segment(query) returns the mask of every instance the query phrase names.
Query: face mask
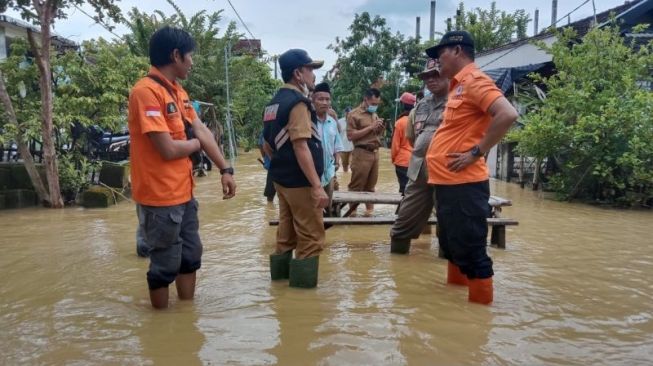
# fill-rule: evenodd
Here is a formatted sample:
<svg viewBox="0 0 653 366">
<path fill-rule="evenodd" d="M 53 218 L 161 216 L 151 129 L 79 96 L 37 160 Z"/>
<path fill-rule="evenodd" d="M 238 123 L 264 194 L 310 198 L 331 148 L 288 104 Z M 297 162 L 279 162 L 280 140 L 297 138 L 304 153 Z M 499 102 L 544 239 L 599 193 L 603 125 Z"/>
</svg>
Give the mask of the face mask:
<svg viewBox="0 0 653 366">
<path fill-rule="evenodd" d="M 378 107 L 379 106 L 373 106 L 371 105 L 367 107 L 367 111 L 370 113 L 375 113 L 377 111 Z"/>
<path fill-rule="evenodd" d="M 426 88 L 424 90 L 424 98 L 430 97 L 432 95 L 431 91 Z"/>
</svg>

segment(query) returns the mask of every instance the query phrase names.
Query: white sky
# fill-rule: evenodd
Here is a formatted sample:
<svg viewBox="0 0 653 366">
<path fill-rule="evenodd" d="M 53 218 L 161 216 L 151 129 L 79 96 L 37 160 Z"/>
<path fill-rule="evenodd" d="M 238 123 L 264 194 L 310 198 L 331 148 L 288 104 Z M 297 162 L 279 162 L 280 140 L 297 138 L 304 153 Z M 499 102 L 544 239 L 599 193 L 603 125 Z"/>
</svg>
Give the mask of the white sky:
<svg viewBox="0 0 653 366">
<path fill-rule="evenodd" d="M 313 58 L 325 60 L 325 65 L 318 73 L 318 80 L 332 67 L 336 59 L 335 54 L 326 47 L 334 41 L 336 36 L 345 37 L 356 13 L 366 11 L 386 18 L 390 27 L 394 32 L 398 31 L 407 36 L 415 36 L 415 17 L 421 16 L 421 37 L 428 38 L 429 25 L 430 0 L 335 0 L 327 1 L 303 0 L 232 0 L 232 3 L 254 36 L 262 40 L 262 47 L 270 54 L 279 54 L 290 48 L 305 48 Z M 55 26 L 55 31 L 60 35 L 78 42 L 97 37 L 113 38 L 114 36 L 79 11 L 71 9 L 68 19 L 58 22 Z M 224 9 L 222 23 L 224 27 L 231 20 L 237 21 L 239 31 L 247 33 L 226 0 L 176 0 L 188 17 L 205 8 L 209 12 Z M 509 12 L 522 8 L 534 18 L 535 8 L 540 11 L 539 26 L 540 30 L 551 23 L 551 0 L 496 0 L 497 8 Z M 157 8 L 167 14 L 175 12 L 165 0 L 124 0 L 117 3 L 125 14 L 134 6 L 138 6 L 139 10 L 150 13 Z M 454 17 L 459 0 L 436 0 L 435 32 L 444 31 L 446 18 Z M 622 4 L 625 0 L 594 0 L 587 3 L 570 16 L 572 21 L 592 15 L 594 1 L 598 13 Z M 559 0 L 557 14 L 560 19 L 586 0 Z M 489 10 L 490 0 L 466 0 L 464 3 L 467 10 L 479 7 Z M 120 25 L 114 32 L 120 35 L 127 30 Z M 17 13 L 8 10 L 7 15 L 18 18 Z M 533 23 L 528 28 L 529 35 L 533 33 Z M 558 24 L 567 24 L 565 19 Z"/>
</svg>

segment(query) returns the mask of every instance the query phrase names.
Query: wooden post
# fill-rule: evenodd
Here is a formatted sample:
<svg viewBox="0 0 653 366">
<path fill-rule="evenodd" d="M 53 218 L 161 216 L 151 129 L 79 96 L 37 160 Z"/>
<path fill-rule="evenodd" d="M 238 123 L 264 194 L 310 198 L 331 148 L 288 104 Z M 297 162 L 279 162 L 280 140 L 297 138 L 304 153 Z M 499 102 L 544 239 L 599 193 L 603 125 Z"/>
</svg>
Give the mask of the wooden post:
<svg viewBox="0 0 653 366">
<path fill-rule="evenodd" d="M 506 247 L 506 239 L 505 226 L 501 225 L 497 225 L 492 227 L 490 244 L 504 250 Z"/>
</svg>

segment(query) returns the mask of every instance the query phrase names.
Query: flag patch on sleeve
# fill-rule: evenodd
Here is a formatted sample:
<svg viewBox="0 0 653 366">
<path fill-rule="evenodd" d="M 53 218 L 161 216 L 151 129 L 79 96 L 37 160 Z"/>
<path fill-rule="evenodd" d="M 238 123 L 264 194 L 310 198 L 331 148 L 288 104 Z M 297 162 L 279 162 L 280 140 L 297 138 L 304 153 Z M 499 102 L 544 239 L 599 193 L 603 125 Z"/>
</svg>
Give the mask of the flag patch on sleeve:
<svg viewBox="0 0 653 366">
<path fill-rule="evenodd" d="M 146 106 L 145 109 L 145 116 L 150 117 L 160 117 L 161 115 L 161 108 L 157 106 Z"/>
<path fill-rule="evenodd" d="M 263 117 L 264 122 L 275 120 L 277 115 L 278 107 L 279 109 L 279 104 L 274 104 L 266 107 L 265 110 L 264 115 L 264 119 Z"/>
</svg>

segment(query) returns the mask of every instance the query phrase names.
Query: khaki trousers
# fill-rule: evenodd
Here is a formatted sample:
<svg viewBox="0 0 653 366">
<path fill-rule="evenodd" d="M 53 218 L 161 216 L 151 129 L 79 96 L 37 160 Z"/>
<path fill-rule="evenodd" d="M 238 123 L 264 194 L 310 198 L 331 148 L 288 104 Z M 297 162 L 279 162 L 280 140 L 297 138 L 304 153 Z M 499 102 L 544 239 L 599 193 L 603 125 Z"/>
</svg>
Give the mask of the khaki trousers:
<svg viewBox="0 0 653 366">
<path fill-rule="evenodd" d="M 322 209 L 314 207 L 314 201 L 311 195 L 311 187 L 291 188 L 286 188 L 274 182 L 279 201 L 279 225 L 277 231 L 277 241 L 275 254 L 281 254 L 296 249 L 295 258 L 301 259 L 320 255 L 325 241 L 325 232 L 323 224 L 323 216 Z"/>
<path fill-rule="evenodd" d="M 357 191 L 374 192 L 378 178 L 379 162 L 379 157 L 378 150 L 372 152 L 361 148 L 354 148 L 351 159 L 351 165 L 352 175 L 351 180 L 348 186 L 349 191 Z"/>
<path fill-rule="evenodd" d="M 434 208 L 434 188 L 428 184 L 427 169 L 425 160 L 415 181 L 409 180 L 405 190 L 404 196 L 401 202 L 396 220 L 390 231 L 391 238 L 398 239 L 413 239 L 418 237 L 423 231 Z"/>
<path fill-rule="evenodd" d="M 342 167 L 345 172 L 348 171 L 350 163 L 350 161 L 351 151 L 343 152 L 345 151 L 338 153 L 340 154 L 341 162 Z"/>
</svg>

